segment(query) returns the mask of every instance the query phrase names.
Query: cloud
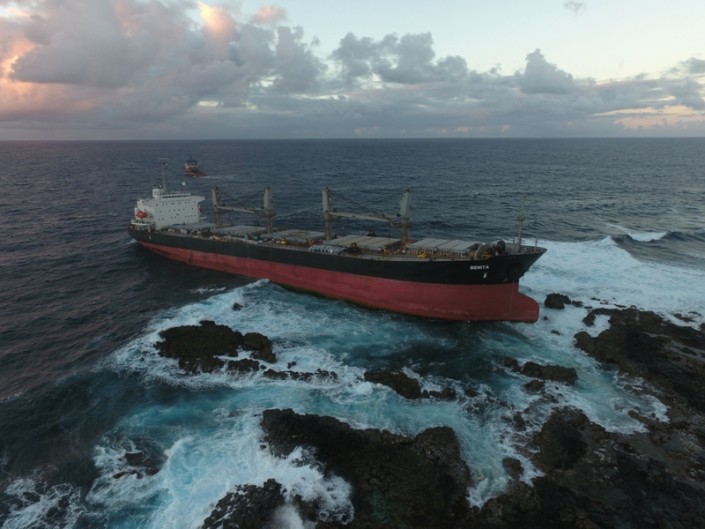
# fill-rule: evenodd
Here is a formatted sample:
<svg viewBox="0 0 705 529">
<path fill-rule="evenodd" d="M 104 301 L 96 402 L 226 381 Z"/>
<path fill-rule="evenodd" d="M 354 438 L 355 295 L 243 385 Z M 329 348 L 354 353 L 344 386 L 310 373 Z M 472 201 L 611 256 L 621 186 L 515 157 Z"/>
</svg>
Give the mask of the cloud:
<svg viewBox="0 0 705 529">
<path fill-rule="evenodd" d="M 524 93 L 531 94 L 539 93 L 550 94 L 567 94 L 575 91 L 576 87 L 572 75 L 560 70 L 554 65 L 547 62 L 540 50 L 536 49 L 533 53 L 528 54 L 526 58 L 527 63 L 524 73 L 518 75 L 520 88 Z"/>
<path fill-rule="evenodd" d="M 389 34 L 378 39 L 347 33 L 332 52 L 326 55 L 302 27 L 288 25 L 286 12 L 273 5 L 249 15 L 240 13 L 240 3 L 180 0 L 35 0 L 19 3 L 0 0 L 0 6 L 11 6 L 0 19 L 0 139 L 16 130 L 39 137 L 53 128 L 61 138 L 148 138 L 327 137 L 361 135 L 388 136 L 492 136 L 619 135 L 635 124 L 656 123 L 675 132 L 701 130 L 705 135 L 704 60 L 688 58 L 661 77 L 639 77 L 599 83 L 592 79 L 578 78 L 552 62 L 539 48 L 527 54 L 523 69 L 504 76 L 499 68 L 484 72 L 471 70 L 462 56 L 438 56 L 431 33 Z M 565 7 L 577 12 L 585 6 L 569 1 Z"/>
<path fill-rule="evenodd" d="M 404 35 L 400 38 L 395 35 L 390 35 L 376 42 L 368 38 L 358 38 L 350 33 L 341 40 L 338 48 L 333 52 L 332 57 L 340 63 L 343 77 L 347 82 L 360 82 L 374 79 L 386 83 L 409 84 L 442 82 L 446 80 L 460 80 L 468 74 L 466 61 L 460 57 L 448 57 L 434 63 L 435 53 L 433 46 L 433 39 L 430 33 Z"/>
<path fill-rule="evenodd" d="M 701 75 L 705 74 L 705 60 L 695 58 L 691 58 L 685 61 L 684 61 L 683 65 L 688 74 L 697 75 Z"/>
<path fill-rule="evenodd" d="M 198 2 L 201 23 L 187 17 L 180 4 L 131 0 L 43 0 L 28 6 L 24 18 L 0 19 L 1 36 L 0 79 L 4 101 L 0 102 L 0 119 L 15 119 L 17 101 L 22 91 L 32 102 L 34 116 L 73 113 L 80 121 L 94 120 L 97 125 L 137 119 L 141 122 L 168 120 L 175 115 L 195 110 L 203 100 L 223 106 L 239 106 L 268 86 L 279 95 L 313 89 L 324 67 L 305 41 L 303 30 L 271 26 L 285 17 L 283 11 L 273 8 L 259 12 L 251 21 L 238 20 L 225 8 Z"/>
<path fill-rule="evenodd" d="M 332 57 L 340 63 L 343 77 L 347 82 L 352 83 L 360 79 L 367 79 L 372 75 L 373 71 L 371 61 L 376 55 L 378 45 L 370 38 L 364 38 L 358 39 L 353 33 L 348 33 L 340 42 L 339 47 L 332 52 Z"/>
<path fill-rule="evenodd" d="M 573 1 L 568 1 L 564 3 L 564 7 L 570 11 L 577 15 L 581 12 L 586 9 L 586 7 L 585 3 L 581 2 Z"/>
<path fill-rule="evenodd" d="M 674 99 L 674 104 L 684 106 L 694 110 L 700 111 L 705 110 L 705 101 L 701 95 L 702 88 L 699 83 L 692 79 L 685 79 L 666 82 L 664 88 Z"/>
<path fill-rule="evenodd" d="M 284 22 L 287 18 L 286 13 L 284 10 L 276 6 L 267 6 L 258 10 L 256 14 L 252 18 L 252 22 L 258 24 L 276 24 Z"/>
<path fill-rule="evenodd" d="M 303 30 L 299 28 L 292 29 L 285 27 L 279 27 L 277 31 L 277 42 L 275 50 L 275 74 L 272 88 L 278 93 L 299 93 L 307 91 L 315 92 L 319 76 L 325 69 L 322 63 L 313 53 L 310 47 L 303 42 Z"/>
<path fill-rule="evenodd" d="M 206 39 L 212 51 L 220 56 L 226 56 L 230 42 L 235 39 L 236 33 L 236 22 L 232 15 L 224 8 L 211 6 L 199 0 L 198 5 L 200 15 L 204 22 L 203 31 Z"/>
<path fill-rule="evenodd" d="M 124 82 L 123 76 L 140 57 L 129 40 L 124 39 L 120 33 L 117 20 L 103 2 L 86 3 L 73 1 L 61 6 L 49 5 L 46 14 L 32 16 L 24 34 L 35 46 L 16 60 L 11 77 L 19 81 L 39 83 L 80 84 L 111 87 L 118 86 Z"/>
<path fill-rule="evenodd" d="M 431 63 L 435 54 L 433 50 L 433 39 L 429 33 L 417 35 L 404 35 L 398 40 L 394 37 L 385 38 L 386 53 L 380 59 L 375 67 L 376 71 L 384 81 L 406 84 L 429 82 L 434 79 L 435 69 Z"/>
</svg>

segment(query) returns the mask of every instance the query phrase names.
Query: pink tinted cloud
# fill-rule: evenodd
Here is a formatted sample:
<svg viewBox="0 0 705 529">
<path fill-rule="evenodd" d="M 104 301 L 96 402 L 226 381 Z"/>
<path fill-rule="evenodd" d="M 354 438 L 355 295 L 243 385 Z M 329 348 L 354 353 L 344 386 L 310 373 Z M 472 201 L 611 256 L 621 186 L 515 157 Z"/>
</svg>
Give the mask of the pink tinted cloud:
<svg viewBox="0 0 705 529">
<path fill-rule="evenodd" d="M 268 24 L 276 24 L 282 22 L 287 18 L 286 13 L 282 8 L 272 5 L 266 6 L 258 10 L 256 14 L 251 19 L 253 23 L 265 25 Z"/>
<path fill-rule="evenodd" d="M 236 35 L 237 23 L 231 14 L 223 8 L 211 6 L 201 0 L 198 4 L 200 15 L 204 23 L 203 27 L 203 31 L 210 46 L 212 51 L 220 57 L 226 57 L 228 52 L 229 43 L 235 39 Z"/>
</svg>

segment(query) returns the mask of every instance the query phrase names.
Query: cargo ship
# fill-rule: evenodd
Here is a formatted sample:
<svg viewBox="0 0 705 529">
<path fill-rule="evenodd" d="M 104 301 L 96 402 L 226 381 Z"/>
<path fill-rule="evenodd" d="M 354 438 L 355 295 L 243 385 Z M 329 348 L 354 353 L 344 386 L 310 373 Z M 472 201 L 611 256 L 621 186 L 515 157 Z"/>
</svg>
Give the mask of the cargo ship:
<svg viewBox="0 0 705 529">
<path fill-rule="evenodd" d="M 271 188 L 264 189 L 262 207 L 229 207 L 223 204 L 220 190 L 215 186 L 212 191 L 214 211 L 213 222 L 202 214 L 201 204 L 206 198 L 184 190 L 167 189 L 167 165 L 163 163 L 161 180 L 153 188 L 151 198 L 138 198 L 128 229 L 130 235 L 143 247 L 161 256 L 190 265 L 258 279 L 266 279 L 286 287 L 377 309 L 426 318 L 459 321 L 500 321 L 533 322 L 538 319 L 539 309 L 537 302 L 519 291 L 519 280 L 546 250 L 536 245 L 522 244 L 522 218 L 516 240 L 508 243 L 502 240 L 481 243 L 455 239 L 424 238 L 412 239 L 409 235 L 411 220 L 411 192 L 403 193 L 398 214 L 381 214 L 342 212 L 333 207 L 332 193 L 327 187 L 322 190 L 322 230 L 318 231 L 299 229 L 275 229 Z M 340 218 L 386 222 L 399 230 L 399 237 L 381 237 L 372 232 L 355 235 L 335 235 L 333 221 Z M 226 224 L 223 219 L 228 210 L 255 215 L 257 221 L 252 224 Z"/>
</svg>

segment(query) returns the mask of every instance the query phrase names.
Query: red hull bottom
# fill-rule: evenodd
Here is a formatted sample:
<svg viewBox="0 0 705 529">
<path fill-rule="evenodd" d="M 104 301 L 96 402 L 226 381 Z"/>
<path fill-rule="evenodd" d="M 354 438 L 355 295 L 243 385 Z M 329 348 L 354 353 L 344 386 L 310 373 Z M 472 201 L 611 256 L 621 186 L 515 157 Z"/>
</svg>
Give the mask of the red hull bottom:
<svg viewBox="0 0 705 529">
<path fill-rule="evenodd" d="M 153 252 L 171 259 L 199 267 L 260 279 L 266 279 L 282 285 L 319 294 L 326 297 L 348 301 L 368 307 L 428 318 L 461 321 L 505 321 L 534 322 L 538 319 L 539 307 L 536 301 L 518 292 L 518 283 L 478 285 L 416 283 L 331 271 L 278 263 L 163 246 L 142 242 L 143 246 Z"/>
</svg>

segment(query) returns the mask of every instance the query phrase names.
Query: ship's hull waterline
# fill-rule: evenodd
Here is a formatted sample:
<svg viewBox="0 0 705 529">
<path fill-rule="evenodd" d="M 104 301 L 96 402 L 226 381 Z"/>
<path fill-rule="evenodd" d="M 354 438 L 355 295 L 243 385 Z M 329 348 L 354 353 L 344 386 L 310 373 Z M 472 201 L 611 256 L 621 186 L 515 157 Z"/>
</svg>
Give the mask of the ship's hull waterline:
<svg viewBox="0 0 705 529">
<path fill-rule="evenodd" d="M 495 282 L 498 273 L 505 273 L 507 267 L 520 265 L 524 271 L 542 254 L 519 256 L 497 261 L 434 261 L 429 260 L 377 261 L 362 258 L 313 255 L 301 250 L 266 247 L 240 242 L 215 242 L 131 229 L 133 237 L 149 250 L 164 257 L 198 267 L 259 279 L 266 279 L 283 286 L 378 309 L 427 318 L 458 321 L 499 321 L 532 322 L 538 320 L 539 308 L 535 300 L 520 293 L 518 280 Z M 314 258 L 326 267 L 312 267 L 305 262 Z M 264 253 L 267 259 L 246 255 Z M 354 273 L 354 268 L 359 268 L 362 273 Z"/>
</svg>

